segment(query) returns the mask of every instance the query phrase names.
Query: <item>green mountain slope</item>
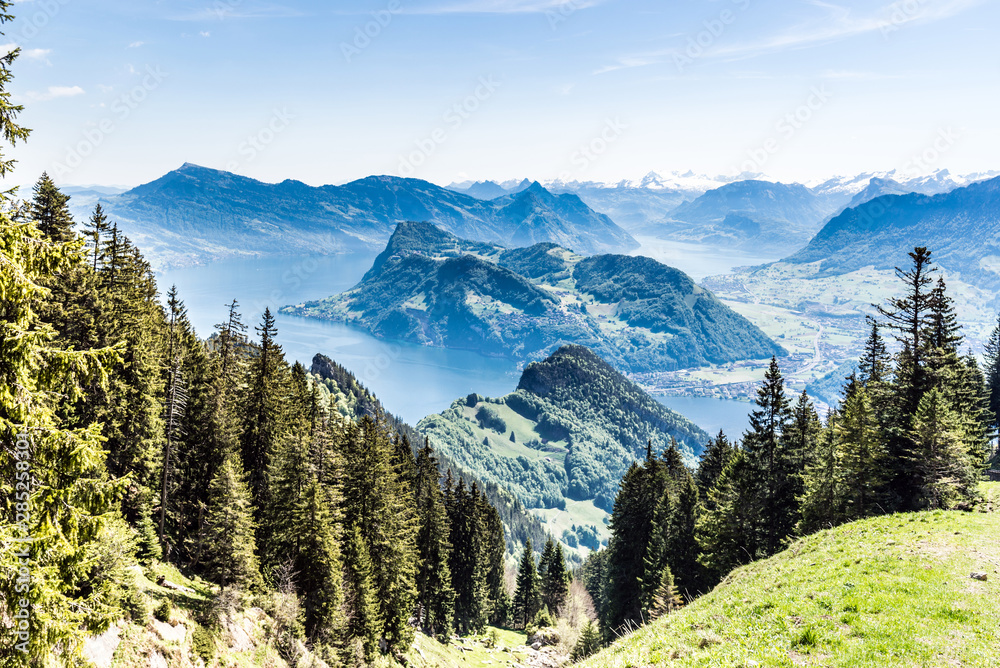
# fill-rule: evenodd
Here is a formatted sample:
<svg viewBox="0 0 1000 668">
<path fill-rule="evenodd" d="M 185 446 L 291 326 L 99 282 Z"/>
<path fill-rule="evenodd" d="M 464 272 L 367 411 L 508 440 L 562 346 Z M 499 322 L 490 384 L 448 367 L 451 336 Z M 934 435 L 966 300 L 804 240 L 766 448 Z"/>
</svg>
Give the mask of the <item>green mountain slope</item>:
<svg viewBox="0 0 1000 668">
<path fill-rule="evenodd" d="M 511 251 L 494 245 L 466 241 L 426 223 L 400 223 L 384 252 L 359 284 L 347 292 L 325 300 L 285 307 L 282 312 L 358 324 L 378 336 L 437 346 L 475 350 L 484 354 L 522 360 L 540 359 L 564 342 L 588 346 L 619 369 L 634 372 L 667 370 L 782 355 L 786 352 L 747 320 L 728 308 L 684 273 L 645 257 L 602 255 L 586 258 L 549 242 Z"/>
<path fill-rule="evenodd" d="M 545 360 L 528 365 L 515 392 L 497 399 L 473 395 L 456 401 L 444 413 L 426 417 L 416 428 L 431 439 L 432 446 L 463 470 L 511 492 L 523 504 L 546 520 L 548 530 L 574 548 L 580 545 L 593 548 L 608 535 L 603 521 L 612 507 L 618 483 L 632 461 L 644 459 L 648 442 L 659 453 L 675 438 L 687 460 L 692 460 L 709 437 L 685 418 L 664 407 L 588 349 L 569 344 Z"/>
<path fill-rule="evenodd" d="M 997 633 L 1000 620 L 1000 517 L 997 513 L 935 512 L 886 516 L 855 522 L 796 541 L 784 553 L 733 571 L 716 589 L 690 605 L 621 639 L 581 665 L 596 668 L 654 665 L 732 667 L 763 666 L 825 666 L 833 668 L 881 668 L 891 666 L 995 666 L 1000 655 Z M 972 572 L 986 573 L 987 581 L 970 578 Z M 993 486 L 994 506 L 1000 495 Z"/>
</svg>

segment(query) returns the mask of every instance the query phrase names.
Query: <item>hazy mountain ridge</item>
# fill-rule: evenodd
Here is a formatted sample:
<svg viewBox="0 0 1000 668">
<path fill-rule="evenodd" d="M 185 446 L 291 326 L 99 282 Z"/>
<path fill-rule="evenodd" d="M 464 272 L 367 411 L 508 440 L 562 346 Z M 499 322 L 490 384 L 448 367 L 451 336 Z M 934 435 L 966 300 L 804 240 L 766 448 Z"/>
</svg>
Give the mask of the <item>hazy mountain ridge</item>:
<svg viewBox="0 0 1000 668">
<path fill-rule="evenodd" d="M 816 264 L 816 277 L 843 274 L 869 266 L 879 269 L 891 269 L 916 245 L 932 248 L 935 261 L 965 282 L 980 288 L 994 290 L 1000 289 L 1000 177 L 932 196 L 916 194 L 883 195 L 854 208 L 848 209 L 832 220 L 802 249 L 781 261 L 790 264 Z"/>
<path fill-rule="evenodd" d="M 510 491 L 528 508 L 568 509 L 573 524 L 581 524 L 581 518 L 601 517 L 611 510 L 620 479 L 631 463 L 644 458 L 648 441 L 658 454 L 675 438 L 685 458 L 691 463 L 709 436 L 684 417 L 663 406 L 584 346 L 566 345 L 541 362 L 534 362 L 524 370 L 516 391 L 497 400 L 473 394 L 455 401 L 446 412 L 424 418 L 416 428 L 431 439 L 431 444 L 462 469 Z M 598 523 L 596 535 L 607 535 L 602 522 Z M 581 538 L 591 531 L 580 529 Z M 550 531 L 560 525 L 549 524 Z"/>
<path fill-rule="evenodd" d="M 469 254 L 470 244 L 426 223 L 401 223 L 388 246 L 359 285 L 330 299 L 285 307 L 284 313 L 355 323 L 382 337 L 406 340 L 434 346 L 470 349 L 489 355 L 527 361 L 541 358 L 564 342 L 589 346 L 618 369 L 636 372 L 683 368 L 784 354 L 784 350 L 743 317 L 736 314 L 682 272 L 645 257 L 603 255 L 586 258 L 551 243 L 513 250 L 479 245 Z"/>
<path fill-rule="evenodd" d="M 340 186 L 313 187 L 290 179 L 274 185 L 226 172 L 187 164 L 155 181 L 101 200 L 109 215 L 156 257 L 176 261 L 181 258 L 200 260 L 229 256 L 289 253 L 324 253 L 379 248 L 388 240 L 397 223 L 406 220 L 431 221 L 463 237 L 506 245 L 528 244 L 543 240 L 570 243 L 582 254 L 634 249 L 638 243 L 606 216 L 595 212 L 573 195 L 553 195 L 536 183 L 523 192 L 490 203 L 422 181 L 388 176 L 372 176 Z M 79 217 L 89 216 L 89 211 L 76 211 Z"/>
</svg>

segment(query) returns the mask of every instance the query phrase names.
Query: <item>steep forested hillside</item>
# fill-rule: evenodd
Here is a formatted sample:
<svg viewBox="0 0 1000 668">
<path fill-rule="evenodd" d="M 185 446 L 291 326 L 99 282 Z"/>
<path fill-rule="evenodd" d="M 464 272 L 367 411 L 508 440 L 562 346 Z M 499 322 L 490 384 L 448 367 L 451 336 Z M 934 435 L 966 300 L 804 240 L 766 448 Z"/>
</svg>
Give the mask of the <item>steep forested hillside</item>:
<svg viewBox="0 0 1000 668">
<path fill-rule="evenodd" d="M 101 200 L 105 209 L 118 220 L 126 232 L 158 259 L 179 262 L 216 257 L 288 253 L 323 253 L 380 247 L 390 236 L 398 221 L 431 221 L 463 237 L 510 246 L 552 241 L 567 245 L 585 254 L 633 249 L 638 244 L 609 218 L 594 211 L 573 195 L 553 195 L 536 183 L 522 192 L 491 201 L 484 201 L 419 180 L 376 175 L 340 186 L 312 187 L 297 181 L 268 184 L 226 172 L 187 164 L 155 181 Z"/>
<path fill-rule="evenodd" d="M 566 514 L 556 522 L 552 513 L 545 514 L 549 530 L 572 546 L 597 547 L 597 539 L 608 535 L 602 522 L 612 506 L 620 478 L 631 463 L 647 456 L 647 447 L 659 453 L 676 440 L 681 451 L 691 462 L 709 437 L 689 420 L 667 409 L 585 347 L 568 344 L 543 361 L 530 364 L 523 373 L 516 391 L 500 399 L 473 395 L 457 400 L 445 413 L 425 418 L 417 426 L 438 452 L 464 470 L 509 490 L 528 508 L 566 510 Z"/>
<path fill-rule="evenodd" d="M 683 368 L 784 354 L 783 350 L 746 319 L 732 311 L 684 273 L 643 256 L 603 255 L 586 258 L 551 243 L 506 251 L 501 248 L 464 241 L 428 224 L 408 223 L 399 225 L 387 248 L 356 288 L 330 299 L 285 307 L 282 312 L 355 323 L 380 336 L 439 346 L 475 350 L 485 354 L 523 360 L 541 359 L 560 344 L 571 342 L 586 345 L 620 369 L 635 372 Z"/>
</svg>

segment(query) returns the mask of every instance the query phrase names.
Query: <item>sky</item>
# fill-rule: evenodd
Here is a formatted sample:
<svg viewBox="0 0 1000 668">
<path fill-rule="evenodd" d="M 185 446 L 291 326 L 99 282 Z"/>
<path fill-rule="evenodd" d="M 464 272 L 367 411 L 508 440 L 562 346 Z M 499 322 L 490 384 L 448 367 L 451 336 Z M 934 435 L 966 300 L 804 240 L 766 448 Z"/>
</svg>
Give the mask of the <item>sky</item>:
<svg viewBox="0 0 1000 668">
<path fill-rule="evenodd" d="M 359 0 L 266 2 L 257 0 L 23 0 L 11 6 L 16 18 L 2 27 L 4 48 L 22 47 L 9 90 L 33 136 L 10 154 L 19 161 L 10 184 L 32 183 L 44 169 L 60 184 L 138 186 L 189 162 L 273 182 L 291 178 L 315 185 L 343 183 L 372 174 L 411 176 L 442 184 L 469 179 L 633 180 L 652 170 L 729 175 L 758 171 L 791 183 L 893 168 L 913 175 L 944 168 L 959 174 L 1000 168 L 1000 39 L 1000 3 L 995 0 L 899 0 L 894 3 L 772 0 Z"/>
</svg>

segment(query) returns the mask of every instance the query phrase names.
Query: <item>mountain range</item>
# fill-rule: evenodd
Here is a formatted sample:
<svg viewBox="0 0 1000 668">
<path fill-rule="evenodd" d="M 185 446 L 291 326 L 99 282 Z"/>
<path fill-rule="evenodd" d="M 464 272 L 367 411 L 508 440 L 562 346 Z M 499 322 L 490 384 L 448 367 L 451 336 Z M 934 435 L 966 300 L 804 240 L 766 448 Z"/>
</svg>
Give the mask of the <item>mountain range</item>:
<svg viewBox="0 0 1000 668">
<path fill-rule="evenodd" d="M 632 462 L 644 459 L 648 445 L 659 455 L 674 440 L 686 461 L 691 465 L 709 436 L 684 417 L 664 407 L 585 347 L 567 344 L 542 361 L 527 365 L 514 392 L 498 399 L 473 394 L 457 400 L 445 412 L 422 419 L 416 429 L 429 438 L 433 447 L 461 470 L 510 491 L 524 505 L 546 519 L 547 529 L 573 549 L 579 545 L 595 549 L 608 535 L 603 521 L 612 509 L 619 481 Z"/>
<path fill-rule="evenodd" d="M 186 164 L 156 180 L 123 193 L 104 196 L 99 199 L 108 213 L 155 260 L 166 263 L 189 263 L 222 257 L 291 253 L 321 253 L 382 248 L 400 221 L 430 221 L 463 237 L 509 246 L 522 246 L 550 240 L 585 254 L 631 250 L 639 244 L 605 215 L 595 212 L 573 194 L 554 195 L 536 182 L 520 191 L 487 201 L 442 188 L 425 181 L 387 176 L 372 176 L 340 186 L 313 187 L 290 179 L 274 185 L 226 172 Z M 89 216 L 93 201 L 88 192 L 85 209 L 73 210 L 80 220 Z"/>
<path fill-rule="evenodd" d="M 936 195 L 906 194 L 886 194 L 846 210 L 826 224 L 804 248 L 784 259 L 784 263 L 795 265 L 814 265 L 815 277 L 844 274 L 869 266 L 879 269 L 891 269 L 905 261 L 906 253 L 916 246 L 926 246 L 932 250 L 934 260 L 962 281 L 991 292 L 1000 291 L 1000 176 Z"/>
<path fill-rule="evenodd" d="M 469 241 L 426 223 L 402 223 L 360 283 L 351 290 L 328 299 L 284 307 L 281 312 L 357 324 L 377 336 L 448 348 L 471 349 L 487 355 L 526 361 L 540 359 L 564 342 L 586 345 L 620 370 L 634 372 L 659 371 L 782 355 L 786 352 L 746 319 L 727 307 L 683 272 L 646 257 L 609 254 L 585 257 L 550 242 L 517 249 Z"/>
</svg>

